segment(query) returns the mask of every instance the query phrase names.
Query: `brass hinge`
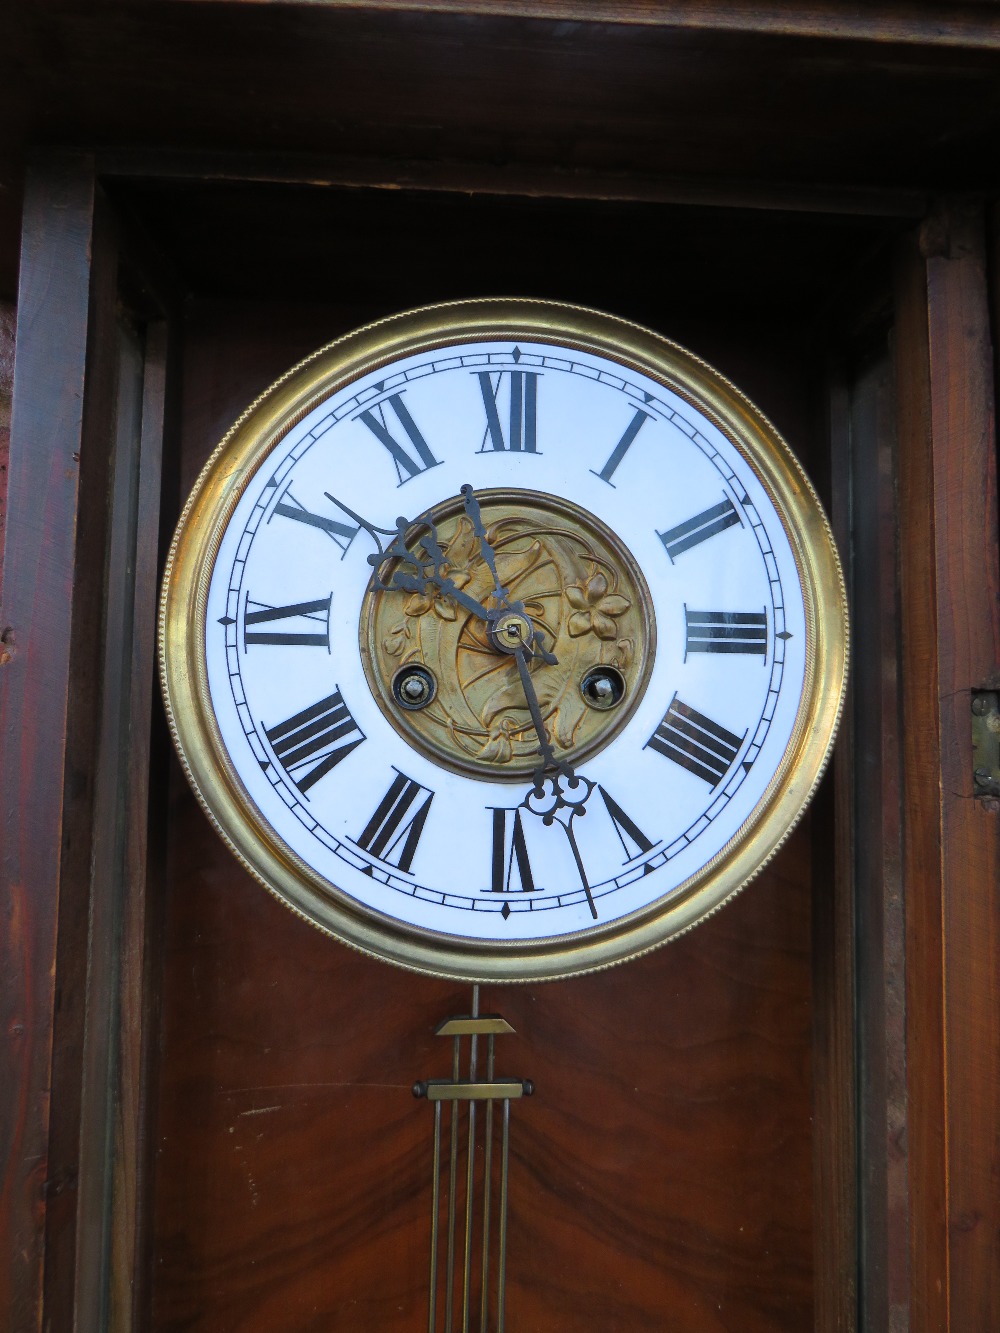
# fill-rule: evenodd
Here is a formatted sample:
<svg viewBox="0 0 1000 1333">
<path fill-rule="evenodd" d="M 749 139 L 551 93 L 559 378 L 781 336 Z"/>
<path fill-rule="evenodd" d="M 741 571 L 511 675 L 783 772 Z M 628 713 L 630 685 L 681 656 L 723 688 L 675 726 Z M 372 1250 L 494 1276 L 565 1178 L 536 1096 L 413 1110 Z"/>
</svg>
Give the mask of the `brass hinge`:
<svg viewBox="0 0 1000 1333">
<path fill-rule="evenodd" d="M 978 690 L 971 694 L 974 791 L 975 796 L 1000 796 L 1000 693 L 993 691 Z"/>
</svg>

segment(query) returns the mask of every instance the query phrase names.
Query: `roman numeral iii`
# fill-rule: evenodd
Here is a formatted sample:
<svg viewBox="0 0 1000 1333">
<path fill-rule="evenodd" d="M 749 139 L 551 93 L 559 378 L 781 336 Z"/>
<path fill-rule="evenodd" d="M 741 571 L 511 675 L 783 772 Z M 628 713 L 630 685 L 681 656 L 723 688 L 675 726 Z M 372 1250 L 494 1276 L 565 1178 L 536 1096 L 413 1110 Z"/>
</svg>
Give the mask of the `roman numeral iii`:
<svg viewBox="0 0 1000 1333">
<path fill-rule="evenodd" d="M 400 485 L 439 463 L 432 453 L 403 400 L 402 395 L 397 393 L 389 396 L 375 407 L 361 412 L 357 419 L 362 422 L 388 451 L 395 466 Z M 401 442 L 393 432 L 400 428 L 405 442 Z M 395 421 L 390 427 L 390 419 L 394 414 Z"/>
<path fill-rule="evenodd" d="M 691 772 L 714 788 L 721 782 L 737 755 L 744 737 L 736 735 L 680 700 L 675 695 L 664 717 L 644 748 L 651 748 Z"/>
<path fill-rule="evenodd" d="M 480 452 L 504 450 L 530 452 L 537 452 L 537 387 L 539 376 L 538 372 L 516 371 L 505 371 L 494 374 L 487 372 L 477 372 L 486 415 L 487 424 Z M 505 437 L 498 404 L 505 383 L 509 392 L 508 431 Z"/>
<path fill-rule="evenodd" d="M 727 495 L 723 501 L 669 530 L 657 533 L 665 548 L 672 563 L 680 555 L 730 527 L 736 525 L 742 526 L 742 520 Z"/>
<path fill-rule="evenodd" d="M 685 660 L 690 653 L 702 653 L 756 655 L 767 657 L 767 621 L 765 612 L 750 612 L 746 613 L 691 610 L 685 606 L 686 639 Z"/>
<path fill-rule="evenodd" d="M 361 835 L 356 839 L 357 845 L 382 860 L 394 865 L 405 874 L 409 872 L 434 794 L 397 770 L 395 778 Z"/>
<path fill-rule="evenodd" d="M 265 734 L 278 760 L 300 790 L 305 793 L 344 759 L 366 739 L 354 721 L 338 689 L 334 693 L 273 727 L 266 729 Z"/>
<path fill-rule="evenodd" d="M 274 607 L 253 600 L 248 593 L 246 598 L 244 620 L 244 649 L 254 645 L 313 646 L 329 648 L 329 622 L 332 593 L 326 598 Z"/>
</svg>

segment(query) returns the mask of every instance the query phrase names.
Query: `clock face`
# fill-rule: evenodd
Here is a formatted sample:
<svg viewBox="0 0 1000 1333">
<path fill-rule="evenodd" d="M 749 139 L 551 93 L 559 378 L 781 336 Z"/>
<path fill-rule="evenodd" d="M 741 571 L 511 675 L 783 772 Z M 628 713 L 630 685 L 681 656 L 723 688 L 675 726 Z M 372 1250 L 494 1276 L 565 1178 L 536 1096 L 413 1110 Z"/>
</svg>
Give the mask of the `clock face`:
<svg viewBox="0 0 1000 1333">
<path fill-rule="evenodd" d="M 256 876 L 301 914 L 355 946 L 416 969 L 480 980 L 567 975 L 631 957 L 689 926 L 721 903 L 771 856 L 801 812 L 825 761 L 839 713 L 846 659 L 842 584 L 827 527 L 807 483 L 774 431 L 730 385 L 677 347 L 613 318 L 550 304 L 500 301 L 447 306 L 398 317 L 334 344 L 281 381 L 242 418 L 207 465 L 181 521 L 165 585 L 162 620 L 164 685 L 176 740 L 195 788 L 223 835 Z"/>
</svg>

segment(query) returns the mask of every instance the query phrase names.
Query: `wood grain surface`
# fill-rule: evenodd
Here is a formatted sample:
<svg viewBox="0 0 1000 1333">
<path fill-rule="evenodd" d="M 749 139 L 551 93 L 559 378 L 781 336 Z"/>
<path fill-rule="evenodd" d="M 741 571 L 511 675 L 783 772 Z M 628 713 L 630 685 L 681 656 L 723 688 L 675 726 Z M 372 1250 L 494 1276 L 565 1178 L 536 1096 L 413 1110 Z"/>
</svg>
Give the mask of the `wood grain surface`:
<svg viewBox="0 0 1000 1333">
<path fill-rule="evenodd" d="M 504 1013 L 519 1034 L 499 1041 L 498 1071 L 535 1079 L 538 1092 L 513 1112 L 508 1327 L 554 1333 L 588 1326 L 610 1333 L 802 1330 L 813 1324 L 812 861 L 818 852 L 806 822 L 762 878 L 708 924 L 642 961 L 573 982 L 488 990 L 481 1007 Z M 304 925 L 246 876 L 209 828 L 177 771 L 169 809 L 160 1088 L 154 1121 L 156 1156 L 151 1321 L 154 1330 L 418 1329 L 426 1324 L 432 1113 L 409 1093 L 414 1079 L 448 1073 L 450 1048 L 431 1034 L 440 1018 L 469 1010 L 469 989 L 411 976 L 355 954 Z M 185 336 L 182 491 L 242 406 L 298 357 L 374 310 L 214 301 L 191 306 Z M 732 330 L 713 350 L 791 431 L 808 441 L 809 391 L 774 368 L 796 355 L 787 344 L 746 347 Z"/>
<path fill-rule="evenodd" d="M 508 1309 L 511 1328 L 555 1332 L 588 1326 L 615 1333 L 662 1329 L 796 1333 L 812 1323 L 809 918 L 809 833 L 802 828 L 771 870 L 725 912 L 681 941 L 637 963 L 575 982 L 488 991 L 482 1006 L 504 1013 L 519 1034 L 500 1041 L 498 1070 L 536 1080 L 536 1096 L 515 1106 L 513 1117 Z M 178 776 L 173 804 L 157 1154 L 152 1326 L 156 1330 L 418 1329 L 426 1319 L 432 1115 L 409 1091 L 414 1078 L 447 1074 L 450 1048 L 431 1034 L 439 1018 L 468 1011 L 469 990 L 408 975 L 348 951 L 297 920 L 246 876 L 219 843 Z"/>
<path fill-rule="evenodd" d="M 911 1211 L 912 1327 L 916 1330 L 995 1328 L 1000 1320 L 1000 1174 L 997 1088 L 1000 1078 L 1000 935 L 996 888 L 1000 878 L 1000 823 L 996 801 L 975 800 L 971 759 L 970 690 L 1000 681 L 1000 596 L 998 592 L 993 366 L 985 276 L 985 233 L 982 209 L 965 200 L 942 208 L 900 252 L 898 271 L 899 339 L 898 362 L 902 664 L 904 868 L 907 890 L 907 1066 Z"/>
<path fill-rule="evenodd" d="M 535 172 L 579 182 L 596 175 L 609 190 L 617 177 L 631 189 L 749 183 L 760 196 L 806 190 L 943 190 L 965 180 L 981 184 L 1000 122 L 996 12 L 988 5 L 885 3 L 850 9 L 832 0 L 807 4 L 666 3 L 528 4 L 425 5 L 176 3 L 86 6 L 50 0 L 46 4 L 5 6 L 0 37 L 9 60 L 0 98 L 0 295 L 14 295 L 18 208 L 25 147 L 36 142 L 105 144 L 125 148 L 229 151 L 253 160 L 261 153 L 340 155 L 381 163 L 455 164 L 454 187 L 489 191 L 490 180 Z"/>
<path fill-rule="evenodd" d="M 61 1160 L 49 1139 L 54 1026 L 59 1008 L 54 963 L 61 886 L 86 882 L 89 811 L 87 769 L 90 716 L 73 721 L 73 701 L 80 696 L 73 669 L 95 637 L 76 616 L 85 614 L 95 589 L 78 565 L 78 529 L 94 196 L 92 167 L 85 156 L 64 156 L 33 175 L 25 205 L 29 236 L 24 249 L 17 345 L 17 397 L 13 415 L 8 499 L 18 525 L 8 524 L 2 611 L 4 650 L 0 676 L 0 779 L 4 824 L 0 840 L 2 1025 L 4 1033 L 0 1141 L 3 1186 L 0 1195 L 0 1313 L 14 1329 L 36 1326 L 40 1317 L 44 1228 L 73 1211 L 75 1155 Z"/>
</svg>

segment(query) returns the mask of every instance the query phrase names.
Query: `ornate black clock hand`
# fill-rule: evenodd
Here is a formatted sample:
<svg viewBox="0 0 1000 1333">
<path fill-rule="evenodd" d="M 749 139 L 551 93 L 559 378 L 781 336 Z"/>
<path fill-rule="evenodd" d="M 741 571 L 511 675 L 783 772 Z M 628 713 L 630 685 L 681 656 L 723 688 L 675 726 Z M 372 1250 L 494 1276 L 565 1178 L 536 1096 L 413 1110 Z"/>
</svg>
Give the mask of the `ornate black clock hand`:
<svg viewBox="0 0 1000 1333">
<path fill-rule="evenodd" d="M 489 623 L 491 614 L 484 605 L 457 585 L 444 571 L 447 567 L 447 557 L 439 543 L 435 524 L 423 514 L 412 521 L 402 516 L 397 517 L 395 530 L 376 526 L 356 513 L 332 495 L 326 493 L 327 497 L 371 536 L 378 551 L 368 556 L 368 563 L 374 567 L 376 586 L 387 591 L 401 590 L 423 595 L 428 585 L 433 585 L 480 619 Z M 425 551 L 429 561 L 423 562 L 405 543 L 405 533 L 416 526 L 423 526 L 427 530 L 416 543 Z M 393 558 L 411 565 L 417 572 L 412 574 L 398 568 L 394 570 L 388 583 L 382 580 L 379 570 L 384 563 Z M 393 540 L 385 547 L 379 536 L 390 536 Z M 426 563 L 432 567 L 429 573 L 426 569 Z"/>
<path fill-rule="evenodd" d="M 479 505 L 472 486 L 466 482 L 461 488 L 465 512 L 472 525 L 474 534 L 478 540 L 481 554 L 491 573 L 494 583 L 494 596 L 497 602 L 497 609 L 490 614 L 494 622 L 506 613 L 520 618 L 530 626 L 531 622 L 521 601 L 510 601 L 509 592 L 501 583 L 497 567 L 495 554 L 488 540 Z M 532 657 L 537 656 L 550 665 L 557 665 L 557 658 L 543 647 L 543 634 L 532 626 L 530 641 L 523 644 Z M 512 644 L 505 647 L 504 651 L 511 651 Z"/>
<path fill-rule="evenodd" d="M 582 883 L 592 917 L 596 920 L 598 915 L 592 892 L 575 837 L 573 822 L 575 816 L 586 814 L 585 805 L 597 784 L 582 775 L 578 775 L 567 761 L 557 759 L 546 733 L 540 708 L 528 666 L 525 650 L 519 647 L 515 655 L 522 686 L 534 727 L 538 736 L 542 762 L 533 775 L 534 785 L 521 803 L 529 812 L 540 817 L 545 825 L 559 824 L 567 836 Z M 563 781 L 571 792 L 580 791 L 576 797 L 567 796 Z M 559 817 L 561 811 L 565 812 L 565 818 Z"/>
</svg>

